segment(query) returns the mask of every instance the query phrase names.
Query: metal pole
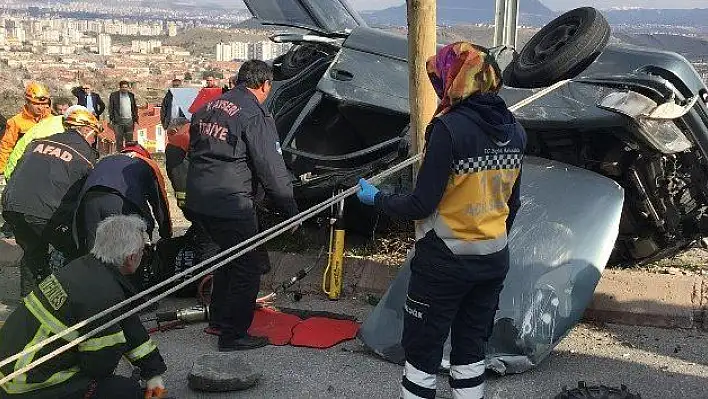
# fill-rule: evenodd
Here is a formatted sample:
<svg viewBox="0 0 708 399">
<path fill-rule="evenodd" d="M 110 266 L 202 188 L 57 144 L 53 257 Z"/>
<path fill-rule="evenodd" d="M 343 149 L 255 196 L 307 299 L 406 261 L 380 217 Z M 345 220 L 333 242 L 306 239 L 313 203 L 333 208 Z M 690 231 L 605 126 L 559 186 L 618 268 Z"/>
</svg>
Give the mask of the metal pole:
<svg viewBox="0 0 708 399">
<path fill-rule="evenodd" d="M 105 323 L 84 335 L 77 338 L 61 347 L 0 379 L 0 385 L 5 383 L 62 353 L 124 319 L 137 313 L 158 301 L 237 258 L 249 251 L 280 235 L 357 192 L 360 187 L 358 184 L 307 210 L 262 232 L 239 244 L 170 278 L 87 319 L 20 352 L 1 361 L 0 367 L 4 366 L 21 357 L 37 351 L 48 344 L 90 323 L 106 316 L 145 295 L 198 270 L 211 262 L 234 252 L 238 252 L 224 259 L 173 287 Z M 367 180 L 373 184 L 379 183 L 386 178 L 422 160 L 422 154 L 417 154 Z M 564 80 L 537 92 L 509 108 L 513 112 L 569 83 L 569 79 Z"/>
<path fill-rule="evenodd" d="M 516 48 L 517 40 L 518 25 L 519 13 L 519 0 L 506 0 L 505 28 L 504 39 L 504 44 L 510 47 Z"/>
<path fill-rule="evenodd" d="M 504 44 L 504 36 L 505 28 L 504 30 L 506 0 L 496 0 L 495 15 L 495 21 L 494 40 L 493 44 L 495 47 Z"/>
</svg>

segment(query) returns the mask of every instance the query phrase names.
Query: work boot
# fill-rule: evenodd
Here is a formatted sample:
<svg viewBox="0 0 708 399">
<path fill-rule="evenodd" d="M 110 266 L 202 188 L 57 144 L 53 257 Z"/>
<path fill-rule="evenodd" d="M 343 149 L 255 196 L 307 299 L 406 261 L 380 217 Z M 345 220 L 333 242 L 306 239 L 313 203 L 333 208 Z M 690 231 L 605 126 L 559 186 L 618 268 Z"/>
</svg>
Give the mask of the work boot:
<svg viewBox="0 0 708 399">
<path fill-rule="evenodd" d="M 218 348 L 219 352 L 228 352 L 254 349 L 266 346 L 270 343 L 266 337 L 259 337 L 248 335 L 240 338 L 234 339 L 226 339 L 222 336 L 219 337 Z"/>
</svg>

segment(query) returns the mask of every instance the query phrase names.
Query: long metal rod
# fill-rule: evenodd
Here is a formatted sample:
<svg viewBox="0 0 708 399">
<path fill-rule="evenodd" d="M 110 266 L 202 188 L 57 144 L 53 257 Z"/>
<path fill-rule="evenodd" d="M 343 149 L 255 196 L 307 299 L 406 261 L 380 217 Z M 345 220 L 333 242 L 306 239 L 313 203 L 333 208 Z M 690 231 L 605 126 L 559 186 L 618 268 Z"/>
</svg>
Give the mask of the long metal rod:
<svg viewBox="0 0 708 399">
<path fill-rule="evenodd" d="M 358 184 L 309 209 L 254 236 L 247 240 L 188 269 L 95 315 L 14 355 L 7 358 L 0 362 L 1 367 L 29 353 L 35 352 L 50 343 L 113 312 L 142 297 L 203 267 L 213 261 L 237 251 L 237 253 L 204 270 L 140 305 L 66 344 L 20 369 L 0 379 L 0 385 L 5 383 L 86 340 L 122 320 L 136 313 L 213 271 L 307 220 L 337 203 L 356 193 L 360 189 Z M 370 178 L 369 181 L 374 184 L 412 165 L 421 160 L 423 154 L 419 153 Z M 544 96 L 571 81 L 564 80 L 538 92 L 509 108 L 513 112 Z"/>
</svg>

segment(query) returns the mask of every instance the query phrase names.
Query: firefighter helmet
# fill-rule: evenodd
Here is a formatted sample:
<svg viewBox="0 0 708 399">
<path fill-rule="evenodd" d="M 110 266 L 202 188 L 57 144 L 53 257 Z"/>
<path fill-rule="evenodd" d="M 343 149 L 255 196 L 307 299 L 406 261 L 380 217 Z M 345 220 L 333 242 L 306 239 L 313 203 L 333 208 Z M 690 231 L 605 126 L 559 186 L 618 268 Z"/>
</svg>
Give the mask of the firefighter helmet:
<svg viewBox="0 0 708 399">
<path fill-rule="evenodd" d="M 100 123 L 95 115 L 85 107 L 81 106 L 72 106 L 65 112 L 64 123 L 67 128 L 75 128 L 83 126 L 91 127 L 95 133 L 100 133 L 102 129 Z"/>
<path fill-rule="evenodd" d="M 50 104 L 50 94 L 48 88 L 44 85 L 38 82 L 32 81 L 27 86 L 25 90 L 25 99 L 30 102 L 34 104 Z"/>
</svg>

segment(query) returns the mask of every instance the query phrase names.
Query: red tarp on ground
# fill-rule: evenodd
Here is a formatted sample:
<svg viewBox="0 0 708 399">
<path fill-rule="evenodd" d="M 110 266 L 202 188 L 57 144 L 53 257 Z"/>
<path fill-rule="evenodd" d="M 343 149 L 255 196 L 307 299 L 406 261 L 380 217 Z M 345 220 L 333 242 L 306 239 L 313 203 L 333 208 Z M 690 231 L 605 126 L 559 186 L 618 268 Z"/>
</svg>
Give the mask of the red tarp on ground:
<svg viewBox="0 0 708 399">
<path fill-rule="evenodd" d="M 340 320 L 321 317 L 313 317 L 302 320 L 297 316 L 268 309 L 259 309 L 255 312 L 253 322 L 248 332 L 252 336 L 267 336 L 272 345 L 282 346 L 290 344 L 295 346 L 326 349 L 343 342 L 355 338 L 359 328 L 359 323 L 349 320 Z"/>
<path fill-rule="evenodd" d="M 353 321 L 347 320 L 340 320 L 317 317 L 313 317 L 303 321 L 296 325 L 293 331 L 293 336 L 289 343 L 294 346 L 317 348 L 329 348 L 345 341 L 355 338 L 359 328 L 359 324 Z"/>
<path fill-rule="evenodd" d="M 291 340 L 295 326 L 303 321 L 297 316 L 268 309 L 259 309 L 254 314 L 254 318 L 248 333 L 253 336 L 263 336 L 267 337 L 272 345 L 280 346 L 287 345 Z"/>
</svg>

